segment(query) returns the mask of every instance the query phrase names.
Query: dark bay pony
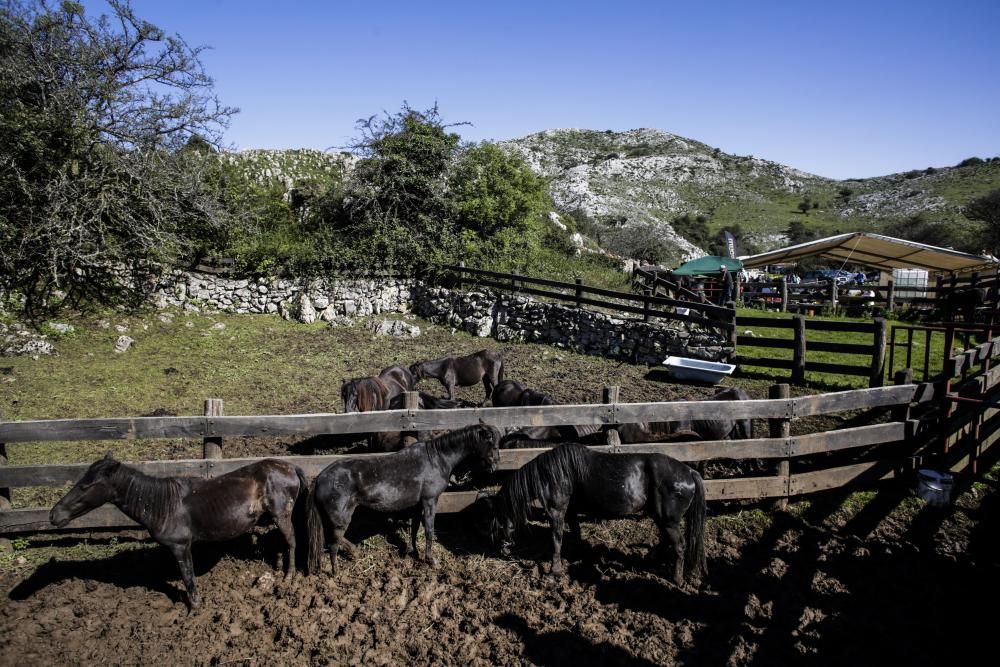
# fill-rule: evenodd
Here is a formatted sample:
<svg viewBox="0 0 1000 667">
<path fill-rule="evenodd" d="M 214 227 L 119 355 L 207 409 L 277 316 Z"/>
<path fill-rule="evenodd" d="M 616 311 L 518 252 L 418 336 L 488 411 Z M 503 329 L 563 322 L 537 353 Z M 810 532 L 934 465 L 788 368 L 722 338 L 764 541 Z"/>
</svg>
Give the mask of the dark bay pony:
<svg viewBox="0 0 1000 667">
<path fill-rule="evenodd" d="M 561 426 L 542 426 L 522 428 L 507 434 L 503 439 L 501 446 L 505 448 L 515 446 L 518 441 L 543 440 L 584 440 L 597 443 L 600 439 L 601 426 L 597 425 L 563 425 Z M 503 407 L 559 405 L 559 403 L 546 394 L 529 388 L 513 380 L 504 380 L 498 384 L 491 400 L 493 407 Z"/>
<path fill-rule="evenodd" d="M 417 381 L 427 378 L 437 378 L 447 390 L 449 399 L 455 400 L 455 386 L 472 386 L 482 382 L 488 400 L 499 382 L 503 381 L 504 365 L 502 354 L 498 351 L 485 349 L 462 357 L 446 357 L 435 360 L 419 362 L 410 366 L 410 371 Z"/>
<path fill-rule="evenodd" d="M 687 579 L 699 579 L 707 573 L 704 540 L 706 505 L 703 482 L 699 474 L 679 461 L 663 454 L 609 454 L 596 452 L 583 445 L 567 443 L 543 453 L 514 472 L 491 501 L 494 514 L 492 533 L 504 556 L 508 555 L 516 531 L 527 523 L 530 507 L 537 500 L 549 518 L 553 541 L 552 574 L 562 573 L 561 549 L 564 527 L 567 521 L 575 538 L 582 539 L 578 514 L 582 513 L 604 518 L 620 517 L 643 513 L 653 518 L 661 534 L 660 549 L 672 548 L 674 582 L 679 586 Z M 686 531 L 682 536 L 680 524 L 686 516 Z"/>
<path fill-rule="evenodd" d="M 410 435 L 414 432 L 383 432 L 373 433 L 369 441 L 369 448 L 376 452 L 393 452 L 417 441 L 425 441 L 443 435 L 443 431 L 419 431 L 414 435 Z M 478 407 L 475 403 L 462 400 L 450 400 L 419 392 L 418 409 L 448 409 Z M 405 394 L 400 394 L 391 400 L 387 409 L 392 410 L 405 409 Z"/>
<path fill-rule="evenodd" d="M 403 366 L 393 365 L 381 371 L 378 376 L 353 379 L 343 383 L 341 391 L 345 412 L 364 412 L 388 409 L 389 402 L 397 396 L 407 391 L 411 391 L 415 388 L 416 380 L 411 372 Z"/>
<path fill-rule="evenodd" d="M 422 516 L 426 540 L 425 560 L 436 567 L 437 561 L 432 552 L 434 521 L 438 498 L 445 490 L 454 467 L 464 459 L 476 457 L 489 472 L 495 471 L 499 461 L 499 431 L 492 426 L 478 425 L 452 432 L 433 440 L 415 444 L 393 454 L 335 462 L 320 472 L 310 488 L 307 503 L 307 523 L 310 537 L 309 568 L 310 573 L 319 572 L 324 543 L 324 515 L 332 528 L 333 537 L 329 552 L 333 572 L 337 573 L 337 552 L 342 549 L 352 555 L 355 547 L 343 537 L 356 508 L 362 506 L 383 512 L 396 512 L 413 508 L 418 511 L 411 516 L 409 551 L 415 552 L 418 527 L 417 515 Z"/>
<path fill-rule="evenodd" d="M 170 549 L 178 563 L 191 606 L 198 607 L 201 600 L 196 588 L 191 551 L 192 542 L 229 540 L 249 532 L 264 513 L 270 514 L 288 544 L 284 567 L 286 576 L 293 576 L 296 540 L 291 516 L 297 500 L 308 488 L 307 480 L 299 467 L 274 459 L 265 459 L 212 479 L 194 479 L 174 477 L 152 477 L 115 460 L 109 450 L 104 458 L 93 463 L 79 481 L 50 511 L 50 522 L 58 527 L 108 502 L 114 504 L 125 514 L 148 529 L 153 539 Z"/>
<path fill-rule="evenodd" d="M 748 439 L 752 437 L 752 421 L 748 419 L 730 419 L 721 418 L 705 420 L 685 420 L 674 422 L 647 422 L 623 424 L 616 427 L 623 443 L 634 443 L 653 442 L 663 439 L 678 431 L 693 431 L 703 440 Z M 706 400 L 713 401 L 730 401 L 749 400 L 750 396 L 746 391 L 738 387 L 729 387 L 721 390 Z M 725 408 L 719 408 L 720 415 L 725 414 Z"/>
</svg>

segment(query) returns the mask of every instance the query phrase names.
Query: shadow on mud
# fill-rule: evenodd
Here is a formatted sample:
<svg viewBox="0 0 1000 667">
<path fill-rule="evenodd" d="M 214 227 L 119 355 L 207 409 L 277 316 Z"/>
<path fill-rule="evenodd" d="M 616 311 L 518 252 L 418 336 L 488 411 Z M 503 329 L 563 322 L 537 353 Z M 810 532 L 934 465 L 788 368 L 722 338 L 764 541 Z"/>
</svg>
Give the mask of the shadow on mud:
<svg viewBox="0 0 1000 667">
<path fill-rule="evenodd" d="M 607 642 L 595 644 L 576 633 L 566 630 L 547 632 L 539 632 L 531 627 L 525 619 L 515 614 L 507 613 L 495 618 L 496 625 L 512 632 L 519 636 L 524 645 L 523 658 L 530 663 L 544 666 L 573 664 L 584 665 L 619 665 L 633 667 L 643 667 L 656 665 L 656 663 L 629 655 L 624 649 Z"/>
</svg>

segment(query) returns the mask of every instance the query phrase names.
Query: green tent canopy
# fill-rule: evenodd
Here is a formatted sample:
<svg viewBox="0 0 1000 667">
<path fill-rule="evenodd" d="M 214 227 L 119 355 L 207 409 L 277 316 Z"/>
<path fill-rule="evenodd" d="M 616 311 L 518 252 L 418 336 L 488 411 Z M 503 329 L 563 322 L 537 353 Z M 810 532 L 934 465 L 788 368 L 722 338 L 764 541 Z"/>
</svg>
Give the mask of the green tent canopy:
<svg viewBox="0 0 1000 667">
<path fill-rule="evenodd" d="M 730 273 L 734 273 L 743 269 L 743 263 L 738 259 L 715 256 L 705 256 L 686 262 L 672 272 L 676 276 L 688 276 L 703 275 L 708 277 L 717 276 L 720 272 L 720 266 L 725 265 Z"/>
</svg>

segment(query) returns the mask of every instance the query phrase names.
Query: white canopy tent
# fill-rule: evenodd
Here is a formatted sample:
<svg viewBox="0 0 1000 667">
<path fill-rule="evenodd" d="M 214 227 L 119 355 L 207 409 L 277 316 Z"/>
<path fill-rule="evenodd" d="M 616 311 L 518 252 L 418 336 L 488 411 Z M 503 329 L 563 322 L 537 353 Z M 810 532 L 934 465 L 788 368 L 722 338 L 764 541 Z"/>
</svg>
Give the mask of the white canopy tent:
<svg viewBox="0 0 1000 667">
<path fill-rule="evenodd" d="M 996 257 L 975 255 L 901 239 L 865 232 L 854 232 L 829 237 L 755 255 L 740 258 L 745 268 L 752 268 L 795 261 L 809 256 L 819 256 L 843 263 L 854 263 L 891 272 L 895 268 L 924 268 L 931 274 L 967 273 L 973 271 L 996 270 L 1000 264 Z"/>
</svg>

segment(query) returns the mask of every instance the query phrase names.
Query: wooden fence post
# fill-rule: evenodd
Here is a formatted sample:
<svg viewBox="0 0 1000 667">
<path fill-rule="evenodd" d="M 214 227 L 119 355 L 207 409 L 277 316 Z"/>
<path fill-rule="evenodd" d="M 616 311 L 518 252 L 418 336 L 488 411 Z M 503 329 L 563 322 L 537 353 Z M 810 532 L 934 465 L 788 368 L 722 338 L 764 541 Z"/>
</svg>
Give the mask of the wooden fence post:
<svg viewBox="0 0 1000 667">
<path fill-rule="evenodd" d="M 791 377 L 791 381 L 797 384 L 804 384 L 805 376 L 806 352 L 806 325 L 805 316 L 801 314 L 797 314 L 793 316 L 793 364 Z"/>
<path fill-rule="evenodd" d="M 730 344 L 733 348 L 735 352 L 737 345 L 738 334 L 736 308 L 736 302 L 730 301 L 724 305 L 731 310 L 730 323 L 732 326 L 730 333 Z"/>
<path fill-rule="evenodd" d="M 511 283 L 510 288 L 512 296 L 516 293 L 517 287 L 517 278 L 518 274 L 516 272 L 512 272 L 511 277 Z"/>
<path fill-rule="evenodd" d="M 614 405 L 619 401 L 620 391 L 620 386 L 614 385 L 602 387 L 602 403 Z M 607 444 L 613 447 L 616 451 L 621 443 L 620 436 L 616 426 L 608 429 L 606 436 L 607 438 Z"/>
<path fill-rule="evenodd" d="M 459 269 L 457 273 L 458 274 L 457 287 L 458 290 L 461 290 L 463 286 L 463 279 L 465 266 L 464 259 L 463 261 L 459 261 L 458 265 Z"/>
<path fill-rule="evenodd" d="M 9 488 L 0 488 L 0 511 L 6 511 L 11 509 L 11 492 Z M 0 442 L 0 466 L 6 466 L 8 462 L 7 452 L 5 443 Z M 2 423 L 3 414 L 0 410 L 0 423 Z"/>
<path fill-rule="evenodd" d="M 789 293 L 788 284 L 787 280 L 781 280 L 781 307 L 780 312 L 787 312 L 788 307 L 788 303 Z M 765 307 L 766 310 L 766 304 Z"/>
<path fill-rule="evenodd" d="M 651 290 L 647 288 L 643 290 L 643 322 L 649 322 L 650 318 L 650 302 Z"/>
<path fill-rule="evenodd" d="M 895 405 L 892 409 L 892 420 L 906 422 L 910 417 L 910 403 Z M 913 384 L 913 370 L 910 368 L 905 368 L 898 371 L 894 374 L 894 385 L 902 385 Z"/>
<path fill-rule="evenodd" d="M 874 321 L 875 329 L 873 337 L 873 349 L 869 387 L 880 387 L 884 385 L 887 338 L 887 322 L 885 318 L 878 317 Z"/>
<path fill-rule="evenodd" d="M 886 299 L 887 303 L 887 313 L 893 312 L 895 305 L 895 288 L 893 280 L 887 280 L 887 295 Z"/>
<path fill-rule="evenodd" d="M 784 479 L 785 497 L 777 500 L 774 505 L 775 510 L 782 511 L 787 508 L 790 474 L 790 459 L 782 459 L 778 461 L 777 476 Z M 769 426 L 769 438 L 790 438 L 790 418 L 771 418 L 768 420 Z M 769 399 L 788 399 L 790 395 L 790 386 L 786 383 L 769 386 Z"/>
<path fill-rule="evenodd" d="M 212 417 L 223 416 L 224 412 L 223 399 L 206 399 L 204 405 L 204 415 L 206 418 L 206 427 L 205 436 L 203 439 L 203 459 L 219 459 L 223 458 L 222 451 L 222 438 L 210 435 L 214 433 Z"/>
<path fill-rule="evenodd" d="M 582 304 L 583 286 L 582 278 L 576 276 L 575 281 L 575 288 L 576 308 L 582 308 Z"/>
<path fill-rule="evenodd" d="M 0 512 L 6 512 L 12 508 L 11 499 L 11 492 L 9 488 L 0 488 Z M 0 537 L 0 553 L 4 553 L 12 551 L 12 545 L 9 539 L 4 537 Z M 0 467 L 8 465 L 7 451 L 5 443 L 0 442 Z M 3 412 L 0 410 L 0 423 L 2 423 Z"/>
<path fill-rule="evenodd" d="M 836 315 L 838 303 L 838 284 L 836 278 L 831 279 L 830 290 L 830 311 L 831 315 Z"/>
<path fill-rule="evenodd" d="M 407 412 L 414 412 L 419 410 L 420 396 L 418 391 L 409 391 L 404 393 L 404 407 Z M 400 437 L 412 437 L 415 441 L 418 437 L 416 431 L 407 431 Z"/>
</svg>

